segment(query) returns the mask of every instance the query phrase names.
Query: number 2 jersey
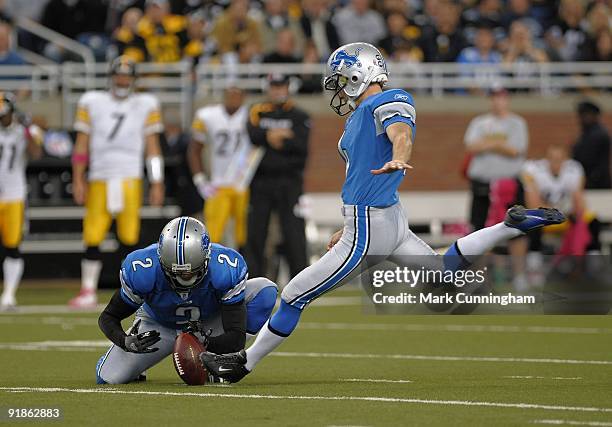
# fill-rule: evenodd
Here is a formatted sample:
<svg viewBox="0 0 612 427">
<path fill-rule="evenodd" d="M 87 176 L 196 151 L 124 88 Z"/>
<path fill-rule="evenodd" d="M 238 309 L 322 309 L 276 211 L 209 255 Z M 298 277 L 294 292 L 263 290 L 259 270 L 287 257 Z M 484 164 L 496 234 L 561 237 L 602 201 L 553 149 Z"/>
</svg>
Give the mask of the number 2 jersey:
<svg viewBox="0 0 612 427">
<path fill-rule="evenodd" d="M 26 178 L 25 174 L 26 164 L 26 151 L 28 139 L 25 127 L 14 120 L 9 127 L 0 127 L 0 201 L 4 202 L 9 201 L 23 201 L 26 196 Z"/>
<path fill-rule="evenodd" d="M 105 180 L 111 178 L 142 178 L 145 143 L 145 136 L 163 131 L 159 101 L 153 95 L 145 93 L 134 93 L 123 99 L 116 98 L 108 91 L 88 91 L 80 99 L 77 107 L 76 120 L 74 126 L 75 130 L 89 135 L 89 180 Z"/>
<path fill-rule="evenodd" d="M 200 285 L 189 292 L 179 293 L 172 288 L 161 268 L 157 253 L 158 244 L 153 244 L 147 247 L 130 253 L 123 262 L 120 272 L 121 296 L 124 301 L 135 308 L 142 307 L 147 314 L 159 323 L 169 328 L 181 329 L 188 321 L 204 320 L 218 313 L 222 304 L 235 304 L 244 300 L 246 280 L 248 275 L 246 263 L 240 254 L 234 250 L 218 244 L 212 244 L 208 270 Z"/>
<path fill-rule="evenodd" d="M 412 130 L 412 140 L 415 140 L 416 120 L 416 113 L 412 96 L 406 91 L 399 89 L 392 89 L 366 98 L 346 120 L 344 130 L 338 144 L 338 149 L 346 164 L 346 178 L 342 191 L 342 200 L 345 205 L 357 205 L 377 207 L 387 207 L 395 204 L 398 200 L 397 190 L 404 176 L 403 172 L 396 172 L 387 174 L 373 175 L 370 170 L 378 169 L 391 160 L 393 155 L 393 146 L 386 133 L 387 127 L 394 123 L 401 122 L 408 124 Z"/>
</svg>

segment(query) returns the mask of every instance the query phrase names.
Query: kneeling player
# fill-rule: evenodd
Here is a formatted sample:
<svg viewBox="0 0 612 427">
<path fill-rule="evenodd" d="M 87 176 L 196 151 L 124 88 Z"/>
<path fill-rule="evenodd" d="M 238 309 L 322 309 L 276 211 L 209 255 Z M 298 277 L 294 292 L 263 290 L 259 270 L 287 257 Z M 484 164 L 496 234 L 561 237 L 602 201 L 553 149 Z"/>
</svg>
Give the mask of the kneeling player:
<svg viewBox="0 0 612 427">
<path fill-rule="evenodd" d="M 211 244 L 208 233 L 201 221 L 188 217 L 180 217 L 169 222 L 164 228 L 157 243 L 131 253 L 124 260 L 120 273 L 121 289 L 116 292 L 99 318 L 99 327 L 114 344 L 99 360 L 96 367 L 97 382 L 117 384 L 138 380 L 142 373 L 172 353 L 175 336 L 191 322 L 198 322 L 202 331 L 212 329 L 212 333 L 208 339 L 208 348 L 219 353 L 238 351 L 244 347 L 247 333 L 254 336 L 268 319 L 276 301 L 277 288 L 274 283 L 264 278 L 247 279 L 247 267 L 241 255 L 235 251 L 217 244 Z M 121 321 L 136 312 L 133 329 L 129 335 L 122 330 Z"/>
</svg>

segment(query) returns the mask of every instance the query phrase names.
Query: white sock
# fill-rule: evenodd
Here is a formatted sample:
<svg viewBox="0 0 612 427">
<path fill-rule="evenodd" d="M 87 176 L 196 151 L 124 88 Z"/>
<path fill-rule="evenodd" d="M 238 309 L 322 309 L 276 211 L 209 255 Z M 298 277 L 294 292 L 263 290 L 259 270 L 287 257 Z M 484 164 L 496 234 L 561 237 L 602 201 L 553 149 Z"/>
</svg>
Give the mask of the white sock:
<svg viewBox="0 0 612 427">
<path fill-rule="evenodd" d="M 464 257 L 476 257 L 485 253 L 497 245 L 510 239 L 523 234 L 520 230 L 508 226 L 503 223 L 499 223 L 494 225 L 474 232 L 457 240 L 457 246 Z"/>
<path fill-rule="evenodd" d="M 4 286 L 2 296 L 2 303 L 14 303 L 15 295 L 22 276 L 24 267 L 24 262 L 22 258 L 17 258 L 5 257 L 3 264 Z"/>
<path fill-rule="evenodd" d="M 269 319 L 260 330 L 253 345 L 246 350 L 247 358 L 247 362 L 245 366 L 247 370 L 252 371 L 257 363 L 281 344 L 286 338 L 273 333 L 269 330 L 268 325 Z"/>
<path fill-rule="evenodd" d="M 102 261 L 98 260 L 83 259 L 81 263 L 82 277 L 82 290 L 87 291 L 91 291 L 95 292 L 97 290 L 99 277 L 102 267 Z"/>
</svg>

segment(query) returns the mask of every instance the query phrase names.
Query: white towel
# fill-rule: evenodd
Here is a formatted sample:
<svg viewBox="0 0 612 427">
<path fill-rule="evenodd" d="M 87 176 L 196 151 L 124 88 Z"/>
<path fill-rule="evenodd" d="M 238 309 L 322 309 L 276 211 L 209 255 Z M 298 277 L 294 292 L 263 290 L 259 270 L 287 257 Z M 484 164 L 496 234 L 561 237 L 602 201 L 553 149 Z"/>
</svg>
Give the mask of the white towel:
<svg viewBox="0 0 612 427">
<path fill-rule="evenodd" d="M 123 183 L 121 178 L 112 178 L 107 180 L 106 184 L 107 188 L 107 208 L 108 212 L 112 215 L 116 214 L 122 211 L 124 206 L 123 189 Z"/>
</svg>

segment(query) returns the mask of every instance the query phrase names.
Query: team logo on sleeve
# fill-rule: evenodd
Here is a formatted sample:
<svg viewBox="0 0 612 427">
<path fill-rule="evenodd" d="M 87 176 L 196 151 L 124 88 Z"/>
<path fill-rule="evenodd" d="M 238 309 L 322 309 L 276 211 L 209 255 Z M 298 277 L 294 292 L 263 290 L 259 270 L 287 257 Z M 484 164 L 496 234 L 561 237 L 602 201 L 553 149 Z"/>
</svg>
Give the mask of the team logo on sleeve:
<svg viewBox="0 0 612 427">
<path fill-rule="evenodd" d="M 350 54 L 344 50 L 341 50 L 335 54 L 330 64 L 330 67 L 334 72 L 339 70 L 341 68 L 350 68 L 355 65 L 361 68 L 361 64 L 358 58 L 361 48 L 355 50 L 354 56 Z"/>
</svg>

